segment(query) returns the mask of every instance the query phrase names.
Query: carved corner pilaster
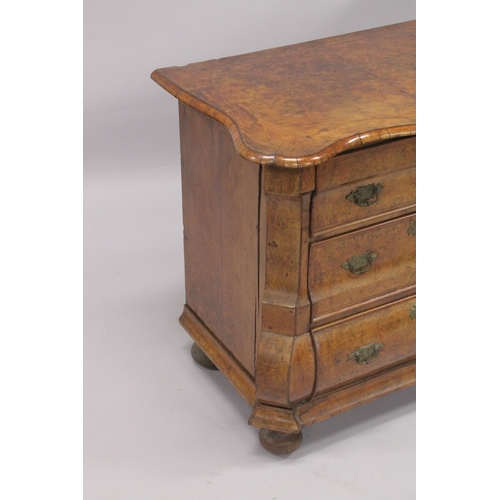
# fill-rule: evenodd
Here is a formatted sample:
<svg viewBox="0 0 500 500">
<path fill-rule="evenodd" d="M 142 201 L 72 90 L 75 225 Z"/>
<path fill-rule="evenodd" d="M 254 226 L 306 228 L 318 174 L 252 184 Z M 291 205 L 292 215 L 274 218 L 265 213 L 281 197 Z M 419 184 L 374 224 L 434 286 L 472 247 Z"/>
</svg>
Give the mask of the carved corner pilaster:
<svg viewBox="0 0 500 500">
<path fill-rule="evenodd" d="M 265 166 L 263 170 L 262 201 L 263 214 L 261 240 L 262 263 L 264 271 L 262 277 L 260 328 L 256 350 L 256 395 L 260 404 L 292 408 L 297 402 L 306 400 L 313 392 L 315 377 L 315 356 L 310 331 L 311 306 L 308 291 L 308 272 L 309 228 L 311 201 L 311 192 L 314 188 L 315 168 L 294 169 Z M 272 429 L 281 432 L 289 432 L 282 429 Z"/>
</svg>

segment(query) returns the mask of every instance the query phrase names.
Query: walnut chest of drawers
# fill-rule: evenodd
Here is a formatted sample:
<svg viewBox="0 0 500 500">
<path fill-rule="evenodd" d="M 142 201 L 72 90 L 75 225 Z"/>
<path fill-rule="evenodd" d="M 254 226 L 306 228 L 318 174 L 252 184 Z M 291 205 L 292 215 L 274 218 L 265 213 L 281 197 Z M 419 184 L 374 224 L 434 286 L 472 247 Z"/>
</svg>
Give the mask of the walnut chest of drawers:
<svg viewBox="0 0 500 500">
<path fill-rule="evenodd" d="M 415 22 L 408 22 L 249 54 L 153 71 L 152 78 L 179 100 L 185 261 L 186 305 L 179 321 L 194 340 L 193 357 L 203 365 L 221 370 L 252 407 L 249 423 L 260 428 L 260 441 L 267 450 L 280 454 L 289 453 L 301 443 L 301 428 L 415 383 Z"/>
</svg>

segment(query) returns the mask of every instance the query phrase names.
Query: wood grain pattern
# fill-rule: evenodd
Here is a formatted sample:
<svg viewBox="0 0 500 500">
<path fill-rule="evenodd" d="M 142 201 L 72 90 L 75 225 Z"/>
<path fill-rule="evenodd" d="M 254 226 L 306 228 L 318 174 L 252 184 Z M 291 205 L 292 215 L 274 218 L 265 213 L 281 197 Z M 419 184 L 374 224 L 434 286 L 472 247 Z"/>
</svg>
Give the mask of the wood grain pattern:
<svg viewBox="0 0 500 500">
<path fill-rule="evenodd" d="M 259 347 L 257 354 L 256 383 L 256 396 L 261 403 L 284 407 L 291 407 L 300 401 L 306 400 L 312 395 L 316 374 L 315 352 L 310 332 L 295 337 L 267 332 L 261 332 Z"/>
<path fill-rule="evenodd" d="M 315 189 L 315 182 L 316 172 L 314 167 L 310 167 L 299 169 L 290 170 L 272 166 L 266 166 L 264 170 L 264 192 L 267 194 L 276 194 L 286 196 L 298 196 L 301 194 L 310 192 Z"/>
<path fill-rule="evenodd" d="M 234 149 L 226 129 L 218 123 L 180 102 L 180 117 L 183 203 L 186 303 L 218 338 L 223 342 L 250 373 L 254 375 L 255 342 L 258 268 L 259 174 L 259 167 L 241 158 Z"/>
<path fill-rule="evenodd" d="M 348 318 L 317 329 L 313 331 L 317 361 L 316 395 L 325 391 L 347 382 L 351 383 L 361 377 L 415 357 L 416 353 L 415 334 L 415 320 L 411 318 L 409 313 L 410 309 L 415 303 L 415 296 L 413 296 Z M 367 364 L 360 364 L 350 358 L 351 354 L 361 347 L 366 346 L 373 343 L 379 343 L 384 346 L 375 359 Z"/>
<path fill-rule="evenodd" d="M 299 422 L 301 427 L 306 427 L 322 421 L 338 414 L 405 388 L 416 384 L 416 362 L 413 360 L 409 362 L 360 381 L 358 383 L 343 387 L 312 400 L 297 407 L 294 412 L 294 417 Z"/>
<path fill-rule="evenodd" d="M 316 165 L 344 151 L 374 142 L 415 134 L 415 21 L 388 26 L 269 50 L 177 67 L 159 69 L 153 72 L 152 79 L 181 101 L 222 123 L 230 132 L 236 149 L 242 157 L 252 162 L 294 168 Z"/>
<path fill-rule="evenodd" d="M 254 408 L 249 419 L 249 424 L 257 427 L 270 429 L 282 432 L 297 432 L 302 428 L 307 427 L 343 412 L 387 395 L 415 384 L 416 378 L 416 362 L 412 360 L 348 386 L 341 387 L 335 390 L 298 405 L 292 409 L 279 408 L 258 403 Z"/>
<path fill-rule="evenodd" d="M 403 215 L 415 211 L 416 195 L 416 168 L 408 168 L 403 170 L 375 176 L 345 184 L 337 188 L 318 193 L 313 199 L 311 226 L 311 231 L 314 237 L 327 237 L 344 232 L 351 231 L 359 227 L 369 225 Z M 359 206 L 346 198 L 361 187 L 371 184 L 383 186 L 374 203 L 367 206 Z"/>
<path fill-rule="evenodd" d="M 412 229 L 415 218 L 415 22 L 409 22 L 245 55 L 155 71 L 151 77 L 179 99 L 181 145 L 186 292 L 186 305 L 179 321 L 201 349 L 253 408 L 249 423 L 264 430 L 259 434 L 266 449 L 289 452 L 300 444 L 301 428 L 415 383 L 415 322 L 409 308 L 415 303 L 415 237 Z M 374 257 L 371 263 L 364 257 L 349 268 L 348 259 L 366 253 Z M 362 205 L 358 195 L 371 200 L 378 185 L 375 202 Z"/>
<path fill-rule="evenodd" d="M 262 330 L 287 335 L 298 335 L 309 331 L 310 311 L 310 305 L 307 286 L 309 235 L 310 201 L 311 194 L 309 193 L 294 197 L 264 193 L 266 217 L 266 265 L 262 309 Z M 290 175 L 294 175 L 294 171 L 290 171 Z"/>
<path fill-rule="evenodd" d="M 288 170 L 264 166 L 261 212 L 265 215 L 264 235 L 265 246 L 264 279 L 261 283 L 262 295 L 261 333 L 259 337 L 256 364 L 256 392 L 259 402 L 279 406 L 290 407 L 292 403 L 307 398 L 312 392 L 314 386 L 315 370 L 314 352 L 309 331 L 310 313 L 310 304 L 307 285 L 311 193 L 305 191 L 314 189 L 315 169 Z"/>
<path fill-rule="evenodd" d="M 293 405 L 310 398 L 313 393 L 316 377 L 316 356 L 311 335 L 309 332 L 302 335 L 294 337 L 290 361 L 289 376 L 289 402 Z"/>
<path fill-rule="evenodd" d="M 259 402 L 266 403 L 273 405 L 286 407 L 290 406 L 289 397 L 289 380 L 290 364 L 294 338 L 290 336 L 272 333 L 265 331 L 261 333 L 258 351 L 256 361 L 256 394 Z"/>
<path fill-rule="evenodd" d="M 301 424 L 296 418 L 294 410 L 277 407 L 259 403 L 253 408 L 248 424 L 258 427 L 287 433 L 299 432 L 301 428 Z"/>
<path fill-rule="evenodd" d="M 315 320 L 349 307 L 415 284 L 415 254 L 415 238 L 407 234 L 408 229 L 415 220 L 414 214 L 315 243 L 311 244 L 310 257 L 309 290 L 312 303 L 312 318 Z M 354 274 L 342 267 L 348 260 L 367 251 L 376 253 L 378 257 L 374 259 L 370 270 L 362 274 Z"/>
<path fill-rule="evenodd" d="M 375 175 L 380 175 L 416 166 L 416 137 L 406 138 L 386 141 L 381 143 L 368 146 L 341 154 L 317 167 L 316 188 L 318 192 L 328 190 L 350 182 L 360 181 Z"/>
</svg>

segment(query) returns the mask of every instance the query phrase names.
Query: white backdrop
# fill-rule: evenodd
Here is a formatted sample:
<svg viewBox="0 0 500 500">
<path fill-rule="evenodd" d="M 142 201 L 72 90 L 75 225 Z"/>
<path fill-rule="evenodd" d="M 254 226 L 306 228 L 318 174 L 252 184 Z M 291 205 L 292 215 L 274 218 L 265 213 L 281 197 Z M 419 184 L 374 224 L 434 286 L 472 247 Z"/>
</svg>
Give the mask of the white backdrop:
<svg viewBox="0 0 500 500">
<path fill-rule="evenodd" d="M 189 357 L 190 339 L 178 324 L 184 298 L 177 102 L 148 77 L 154 69 L 264 49 L 414 19 L 414 0 L 221 1 L 87 0 L 84 9 L 84 440 L 85 500 L 172 499 L 339 499 L 402 500 L 415 498 L 415 389 L 409 389 L 351 411 L 305 430 L 303 444 L 290 458 L 277 458 L 264 451 L 258 442 L 257 430 L 247 425 L 250 409 L 220 374 L 201 370 Z"/>
</svg>

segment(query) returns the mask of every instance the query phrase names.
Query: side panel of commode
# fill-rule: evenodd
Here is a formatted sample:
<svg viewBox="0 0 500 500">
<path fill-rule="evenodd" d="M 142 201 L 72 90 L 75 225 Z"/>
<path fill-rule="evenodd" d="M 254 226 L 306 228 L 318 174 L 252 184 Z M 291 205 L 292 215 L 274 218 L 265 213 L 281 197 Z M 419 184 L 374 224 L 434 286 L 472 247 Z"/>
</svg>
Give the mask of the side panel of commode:
<svg viewBox="0 0 500 500">
<path fill-rule="evenodd" d="M 252 380 L 255 373 L 255 339 L 258 296 L 258 275 L 259 253 L 258 243 L 260 167 L 243 159 L 236 151 L 229 133 L 223 125 L 183 103 L 179 103 L 181 148 L 185 270 L 186 306 L 218 341 L 218 347 L 233 356 Z"/>
</svg>

